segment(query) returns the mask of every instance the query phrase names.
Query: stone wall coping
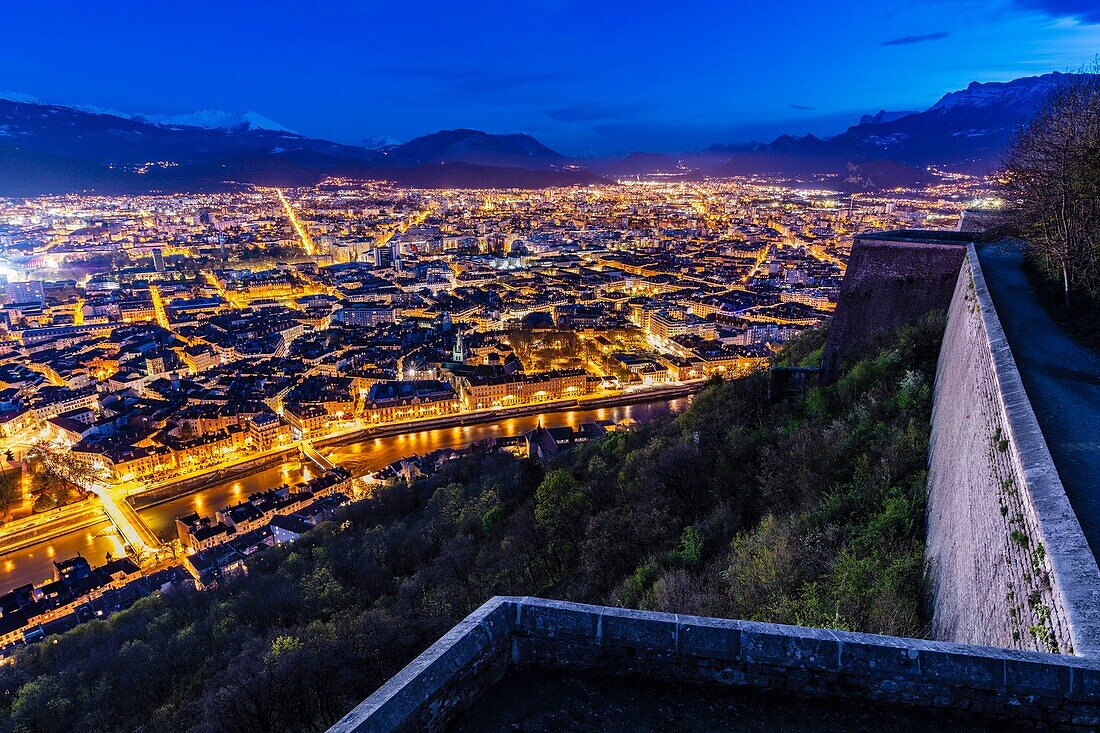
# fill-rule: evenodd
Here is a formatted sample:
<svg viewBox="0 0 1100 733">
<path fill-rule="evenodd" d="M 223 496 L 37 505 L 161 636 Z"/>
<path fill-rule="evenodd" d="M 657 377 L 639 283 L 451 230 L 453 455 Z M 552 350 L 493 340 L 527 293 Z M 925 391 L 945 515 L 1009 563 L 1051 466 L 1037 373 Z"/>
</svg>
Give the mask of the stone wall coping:
<svg viewBox="0 0 1100 733">
<path fill-rule="evenodd" d="M 1078 656 L 963 644 L 958 643 L 752 621 L 674 614 L 586 604 L 532 597 L 497 597 L 490 601 L 512 606 L 514 610 L 512 633 L 568 639 L 584 639 L 600 644 L 654 647 L 691 656 L 708 656 L 706 652 L 692 647 L 691 633 L 705 631 L 726 650 L 749 638 L 754 645 L 765 644 L 767 640 L 783 641 L 792 655 L 778 655 L 772 661 L 780 666 L 800 667 L 807 658 L 806 650 L 829 650 L 830 655 L 814 657 L 812 663 L 837 672 L 845 671 L 846 647 L 877 648 L 890 652 L 902 650 L 909 659 L 927 655 L 1062 667 L 1100 672 L 1100 660 Z M 742 647 L 740 658 L 750 654 Z M 752 655 L 760 651 L 752 646 Z"/>
<path fill-rule="evenodd" d="M 881 699 L 891 685 L 907 682 L 942 690 L 966 690 L 1004 699 L 1006 705 L 1043 699 L 1100 705 L 1100 659 L 786 625 L 633 610 L 527 597 L 494 597 L 464 619 L 330 729 L 328 733 L 381 733 L 401 730 L 421 718 L 423 711 L 468 672 L 476 659 L 506 647 L 514 657 L 514 639 L 536 639 L 546 643 L 579 644 L 594 650 L 619 648 L 678 659 L 680 666 L 689 663 L 749 666 L 761 673 L 782 677 L 794 672 L 828 680 L 841 679 L 855 689 L 863 689 Z M 561 655 L 561 665 L 571 666 L 568 655 Z"/>
<path fill-rule="evenodd" d="M 878 232 L 869 232 L 856 235 L 857 239 L 865 242 L 903 244 L 909 245 L 913 244 L 939 246 L 963 247 L 974 242 L 978 235 L 973 233 L 965 233 L 947 230 L 911 229 L 896 229 Z"/>
<path fill-rule="evenodd" d="M 1063 598 L 1075 654 L 1100 658 L 1100 568 L 1086 540 L 1079 521 L 1070 503 L 1024 386 L 1009 344 L 992 301 L 974 244 L 967 245 L 967 259 L 993 362 L 995 375 L 1001 396 L 1012 450 L 1026 480 L 1026 490 L 1037 519 L 1045 551 L 1052 570 L 1055 589 Z"/>
</svg>

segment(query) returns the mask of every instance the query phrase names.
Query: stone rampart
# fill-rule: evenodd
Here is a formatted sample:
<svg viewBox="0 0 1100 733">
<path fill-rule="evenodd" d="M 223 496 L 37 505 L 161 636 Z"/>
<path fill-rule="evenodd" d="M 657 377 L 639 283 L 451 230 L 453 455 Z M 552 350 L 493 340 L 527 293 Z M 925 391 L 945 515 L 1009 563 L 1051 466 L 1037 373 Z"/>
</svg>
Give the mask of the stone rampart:
<svg viewBox="0 0 1100 733">
<path fill-rule="evenodd" d="M 513 667 L 539 667 L 683 681 L 937 709 L 963 710 L 979 718 L 1023 721 L 1043 729 L 1097 730 L 1100 726 L 1100 571 L 1072 510 L 1026 394 L 992 302 L 972 243 L 962 234 L 895 232 L 861 239 L 853 255 L 825 352 L 825 376 L 876 333 L 914 321 L 930 310 L 947 311 L 948 319 L 936 375 L 929 459 L 927 553 L 930 578 L 933 641 L 710 618 L 699 618 L 525 598 L 494 598 L 464 620 L 332 728 L 330 733 L 443 730 L 456 714 Z"/>
<path fill-rule="evenodd" d="M 902 230 L 858 236 L 855 240 L 824 349 L 822 371 L 826 382 L 836 378 L 846 358 L 860 356 L 862 351 L 878 334 L 895 332 L 901 326 L 913 323 L 930 311 L 946 312 L 970 236 L 953 232 Z"/>
<path fill-rule="evenodd" d="M 955 285 L 937 369 L 930 448 L 926 548 L 931 583 L 932 633 L 936 638 L 969 643 L 1087 655 L 1100 653 L 1100 573 L 1067 497 L 1029 401 L 989 294 L 974 248 L 971 244 Z"/>
</svg>

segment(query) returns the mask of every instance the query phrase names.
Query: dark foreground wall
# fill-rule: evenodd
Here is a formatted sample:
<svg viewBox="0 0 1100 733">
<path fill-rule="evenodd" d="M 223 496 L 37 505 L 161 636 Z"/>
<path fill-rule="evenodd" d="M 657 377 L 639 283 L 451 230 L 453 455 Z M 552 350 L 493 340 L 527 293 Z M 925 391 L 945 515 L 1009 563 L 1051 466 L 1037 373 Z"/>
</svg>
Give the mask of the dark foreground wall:
<svg viewBox="0 0 1100 733">
<path fill-rule="evenodd" d="M 373 733 L 441 730 L 511 667 L 539 667 L 701 682 L 810 696 L 836 697 L 872 703 L 966 712 L 981 722 L 999 719 L 1030 722 L 1045 729 L 1094 730 L 1100 723 L 1100 662 L 1066 656 L 780 625 L 629 610 L 531 598 L 497 597 L 484 604 L 330 729 L 330 733 Z"/>
<path fill-rule="evenodd" d="M 967 244 L 975 236 L 951 232 L 902 230 L 858 236 L 854 243 L 824 351 L 822 369 L 825 380 L 834 380 L 846 358 L 857 356 L 877 334 L 893 332 L 901 326 L 916 322 L 929 311 L 946 311 L 950 303 Z"/>
</svg>

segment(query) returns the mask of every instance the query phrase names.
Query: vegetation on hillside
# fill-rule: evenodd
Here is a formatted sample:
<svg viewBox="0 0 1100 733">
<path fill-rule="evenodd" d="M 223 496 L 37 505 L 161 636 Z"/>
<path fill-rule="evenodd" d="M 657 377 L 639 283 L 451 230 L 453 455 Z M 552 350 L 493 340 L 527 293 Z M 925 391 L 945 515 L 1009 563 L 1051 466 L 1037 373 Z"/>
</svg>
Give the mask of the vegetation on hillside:
<svg viewBox="0 0 1100 733">
<path fill-rule="evenodd" d="M 442 474 L 411 486 L 397 485 L 349 508 L 342 522 L 322 525 L 295 544 L 260 553 L 247 572 L 209 592 L 177 592 L 147 599 L 123 613 L 29 648 L 0 672 L 0 731 L 177 731 L 238 733 L 323 730 L 479 604 L 495 594 L 536 595 L 638 607 L 911 635 L 922 634 L 923 514 L 931 382 L 942 326 L 930 320 L 903 332 L 848 369 L 837 383 L 783 404 L 769 401 L 767 374 L 707 385 L 687 411 L 580 447 L 546 467 L 498 453 L 477 453 L 451 463 Z M 814 358 L 823 337 L 814 333 L 790 348 L 784 358 L 795 364 Z"/>
</svg>

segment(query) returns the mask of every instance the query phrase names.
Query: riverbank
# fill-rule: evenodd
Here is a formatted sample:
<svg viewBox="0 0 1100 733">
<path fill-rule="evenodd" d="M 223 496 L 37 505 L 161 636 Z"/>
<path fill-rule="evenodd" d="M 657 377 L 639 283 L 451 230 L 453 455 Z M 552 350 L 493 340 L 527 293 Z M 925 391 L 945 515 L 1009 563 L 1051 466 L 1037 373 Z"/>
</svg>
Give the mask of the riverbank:
<svg viewBox="0 0 1100 733">
<path fill-rule="evenodd" d="M 149 508 L 201 490 L 215 484 L 235 479 L 283 462 L 289 457 L 300 454 L 298 447 L 294 447 L 279 451 L 261 454 L 240 462 L 198 475 L 170 482 L 163 483 L 137 493 L 128 495 L 126 500 L 137 510 Z"/>
<path fill-rule="evenodd" d="M 348 445 L 362 440 L 379 438 L 441 428 L 472 425 L 548 412 L 554 413 L 577 409 L 588 410 L 679 398 L 691 395 L 699 391 L 706 382 L 696 381 L 663 388 L 591 398 L 521 405 L 513 408 L 484 410 L 450 415 L 423 420 L 364 428 L 347 434 L 331 436 L 314 441 L 314 445 L 321 448 Z"/>
<path fill-rule="evenodd" d="M 388 425 L 327 438 L 317 443 L 333 461 L 362 476 L 403 457 L 445 448 L 460 448 L 486 439 L 527 432 L 541 420 L 547 426 L 571 425 L 598 419 L 635 419 L 643 423 L 699 389 L 702 384 L 696 383 L 589 399 L 530 405 L 504 410 L 460 414 L 409 423 Z M 251 458 L 215 472 L 159 485 L 129 497 L 144 523 L 164 540 L 174 537 L 174 518 L 195 511 L 209 511 L 241 500 L 250 494 L 304 478 L 296 465 L 300 456 L 297 447 Z M 91 557 L 93 553 L 82 531 L 107 521 L 102 512 L 93 513 L 73 525 L 61 523 L 62 516 L 71 518 L 72 509 L 66 508 L 68 514 L 58 516 L 37 535 L 27 535 L 18 543 L 8 539 L 0 553 L 16 570 L 9 573 L 16 585 L 25 577 L 38 581 L 52 573 L 52 558 L 45 549 L 61 540 L 66 547 L 57 546 L 58 557 L 79 551 Z M 103 549 L 116 550 L 107 541 L 94 557 L 101 562 Z M 94 512 L 98 507 L 90 501 L 86 508 Z"/>
</svg>

